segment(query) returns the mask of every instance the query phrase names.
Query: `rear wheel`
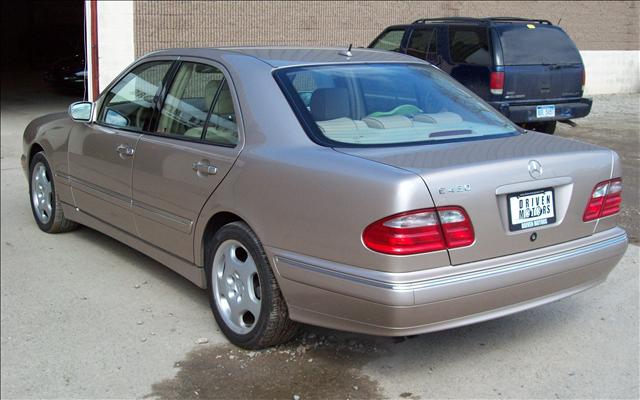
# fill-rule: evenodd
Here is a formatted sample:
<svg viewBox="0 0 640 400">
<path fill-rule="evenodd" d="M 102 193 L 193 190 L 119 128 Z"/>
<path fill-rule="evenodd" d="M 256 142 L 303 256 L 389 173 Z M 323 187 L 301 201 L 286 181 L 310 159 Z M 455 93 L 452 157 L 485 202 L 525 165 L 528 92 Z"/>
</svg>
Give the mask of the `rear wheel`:
<svg viewBox="0 0 640 400">
<path fill-rule="evenodd" d="M 206 270 L 208 291 L 211 307 L 218 325 L 229 340 L 237 346 L 247 349 L 258 349 L 273 346 L 290 340 L 296 333 L 298 324 L 289 319 L 287 307 L 265 253 L 255 233 L 244 222 L 233 222 L 222 227 L 215 235 L 211 243 L 207 245 Z"/>
<path fill-rule="evenodd" d="M 61 205 L 56 193 L 53 177 L 49 164 L 43 152 L 38 152 L 33 157 L 30 163 L 30 168 L 29 191 L 31 208 L 36 222 L 41 230 L 48 233 L 59 233 L 74 230 L 79 226 L 76 223 L 65 218 Z"/>
<path fill-rule="evenodd" d="M 545 133 L 550 134 L 554 134 L 556 127 L 558 121 L 547 121 L 543 122 L 539 122 L 527 123 L 521 125 L 525 129 Z"/>
</svg>

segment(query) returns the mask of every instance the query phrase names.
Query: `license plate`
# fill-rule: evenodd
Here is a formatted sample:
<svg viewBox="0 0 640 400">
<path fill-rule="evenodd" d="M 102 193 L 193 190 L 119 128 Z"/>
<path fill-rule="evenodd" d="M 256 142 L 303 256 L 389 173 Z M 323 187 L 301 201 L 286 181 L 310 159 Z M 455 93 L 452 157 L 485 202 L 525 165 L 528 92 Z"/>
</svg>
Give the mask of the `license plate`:
<svg viewBox="0 0 640 400">
<path fill-rule="evenodd" d="M 552 188 L 548 188 L 535 191 L 516 193 L 508 195 L 509 221 L 509 225 L 510 231 L 515 231 L 543 226 L 554 223 L 556 219 L 554 199 L 554 192 Z"/>
<path fill-rule="evenodd" d="M 539 118 L 544 118 L 555 117 L 555 105 L 544 105 L 540 106 L 536 106 L 536 117 Z"/>
</svg>

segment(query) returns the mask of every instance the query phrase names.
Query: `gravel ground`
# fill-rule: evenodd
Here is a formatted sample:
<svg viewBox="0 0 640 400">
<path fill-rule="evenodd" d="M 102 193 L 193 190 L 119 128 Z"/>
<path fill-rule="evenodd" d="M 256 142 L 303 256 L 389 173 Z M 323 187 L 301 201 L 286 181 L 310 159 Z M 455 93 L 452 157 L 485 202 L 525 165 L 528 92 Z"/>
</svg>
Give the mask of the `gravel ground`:
<svg viewBox="0 0 640 400">
<path fill-rule="evenodd" d="M 379 338 L 306 327 L 294 342 L 267 351 L 246 352 L 229 345 L 216 328 L 204 293 L 178 275 L 145 256 L 97 232 L 85 228 L 63 235 L 45 235 L 37 229 L 28 206 L 26 181 L 19 166 L 20 138 L 24 126 L 37 115 L 64 109 L 73 97 L 48 94 L 40 85 L 16 80 L 3 84 L 1 132 L 1 259 L 1 398 L 286 398 L 401 398 L 639 398 L 638 266 L 639 248 L 632 245 L 605 284 L 570 298 L 511 316 L 471 326 L 404 339 Z M 625 163 L 625 207 L 623 224 L 638 242 L 638 95 L 596 97 L 593 114 L 574 127 L 560 126 L 558 134 L 606 145 L 619 151 Z M 10 95 L 19 88 L 20 96 Z"/>
<path fill-rule="evenodd" d="M 639 185 L 640 173 L 640 96 L 636 94 L 625 94 L 623 95 L 615 95 L 597 96 L 594 100 L 592 111 L 586 118 L 576 120 L 578 127 L 571 127 L 565 124 L 558 124 L 557 135 L 576 139 L 611 148 L 620 155 L 623 163 L 623 182 L 624 186 L 623 197 L 623 208 L 621 214 L 621 226 L 627 230 L 631 243 L 638 244 L 640 239 L 640 190 Z"/>
</svg>

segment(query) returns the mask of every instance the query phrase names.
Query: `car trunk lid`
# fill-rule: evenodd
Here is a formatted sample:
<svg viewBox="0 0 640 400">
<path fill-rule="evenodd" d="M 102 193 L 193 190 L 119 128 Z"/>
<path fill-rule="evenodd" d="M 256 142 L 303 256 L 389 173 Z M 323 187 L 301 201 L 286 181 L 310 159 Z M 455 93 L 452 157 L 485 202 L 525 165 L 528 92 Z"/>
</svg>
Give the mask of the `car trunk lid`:
<svg viewBox="0 0 640 400">
<path fill-rule="evenodd" d="M 585 206 L 596 183 L 610 178 L 612 157 L 611 151 L 580 142 L 531 132 L 516 136 L 486 140 L 409 147 L 337 149 L 342 152 L 415 172 L 422 177 L 436 206 L 461 206 L 466 210 L 472 222 L 475 233 L 475 242 L 467 247 L 448 250 L 453 265 L 517 253 L 556 244 L 591 235 L 595 227 L 595 221 L 585 223 L 582 219 Z M 555 209 L 555 222 L 549 221 L 548 225 L 516 230 L 510 228 L 508 196 L 517 193 L 532 193 L 543 190 L 551 190 Z M 529 163 L 534 160 L 540 167 L 542 174 L 530 173 Z"/>
</svg>

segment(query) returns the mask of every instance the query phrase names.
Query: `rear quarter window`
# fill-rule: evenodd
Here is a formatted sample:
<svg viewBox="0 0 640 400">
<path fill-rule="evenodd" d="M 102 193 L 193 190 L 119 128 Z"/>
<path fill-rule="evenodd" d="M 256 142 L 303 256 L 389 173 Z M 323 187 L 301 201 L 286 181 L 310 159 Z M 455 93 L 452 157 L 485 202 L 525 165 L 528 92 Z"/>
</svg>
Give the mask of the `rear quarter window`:
<svg viewBox="0 0 640 400">
<path fill-rule="evenodd" d="M 556 26 L 536 24 L 511 24 L 496 28 L 502 48 L 504 65 L 562 64 L 578 64 L 582 62 L 579 52 L 574 43 L 562 29 Z"/>
</svg>

